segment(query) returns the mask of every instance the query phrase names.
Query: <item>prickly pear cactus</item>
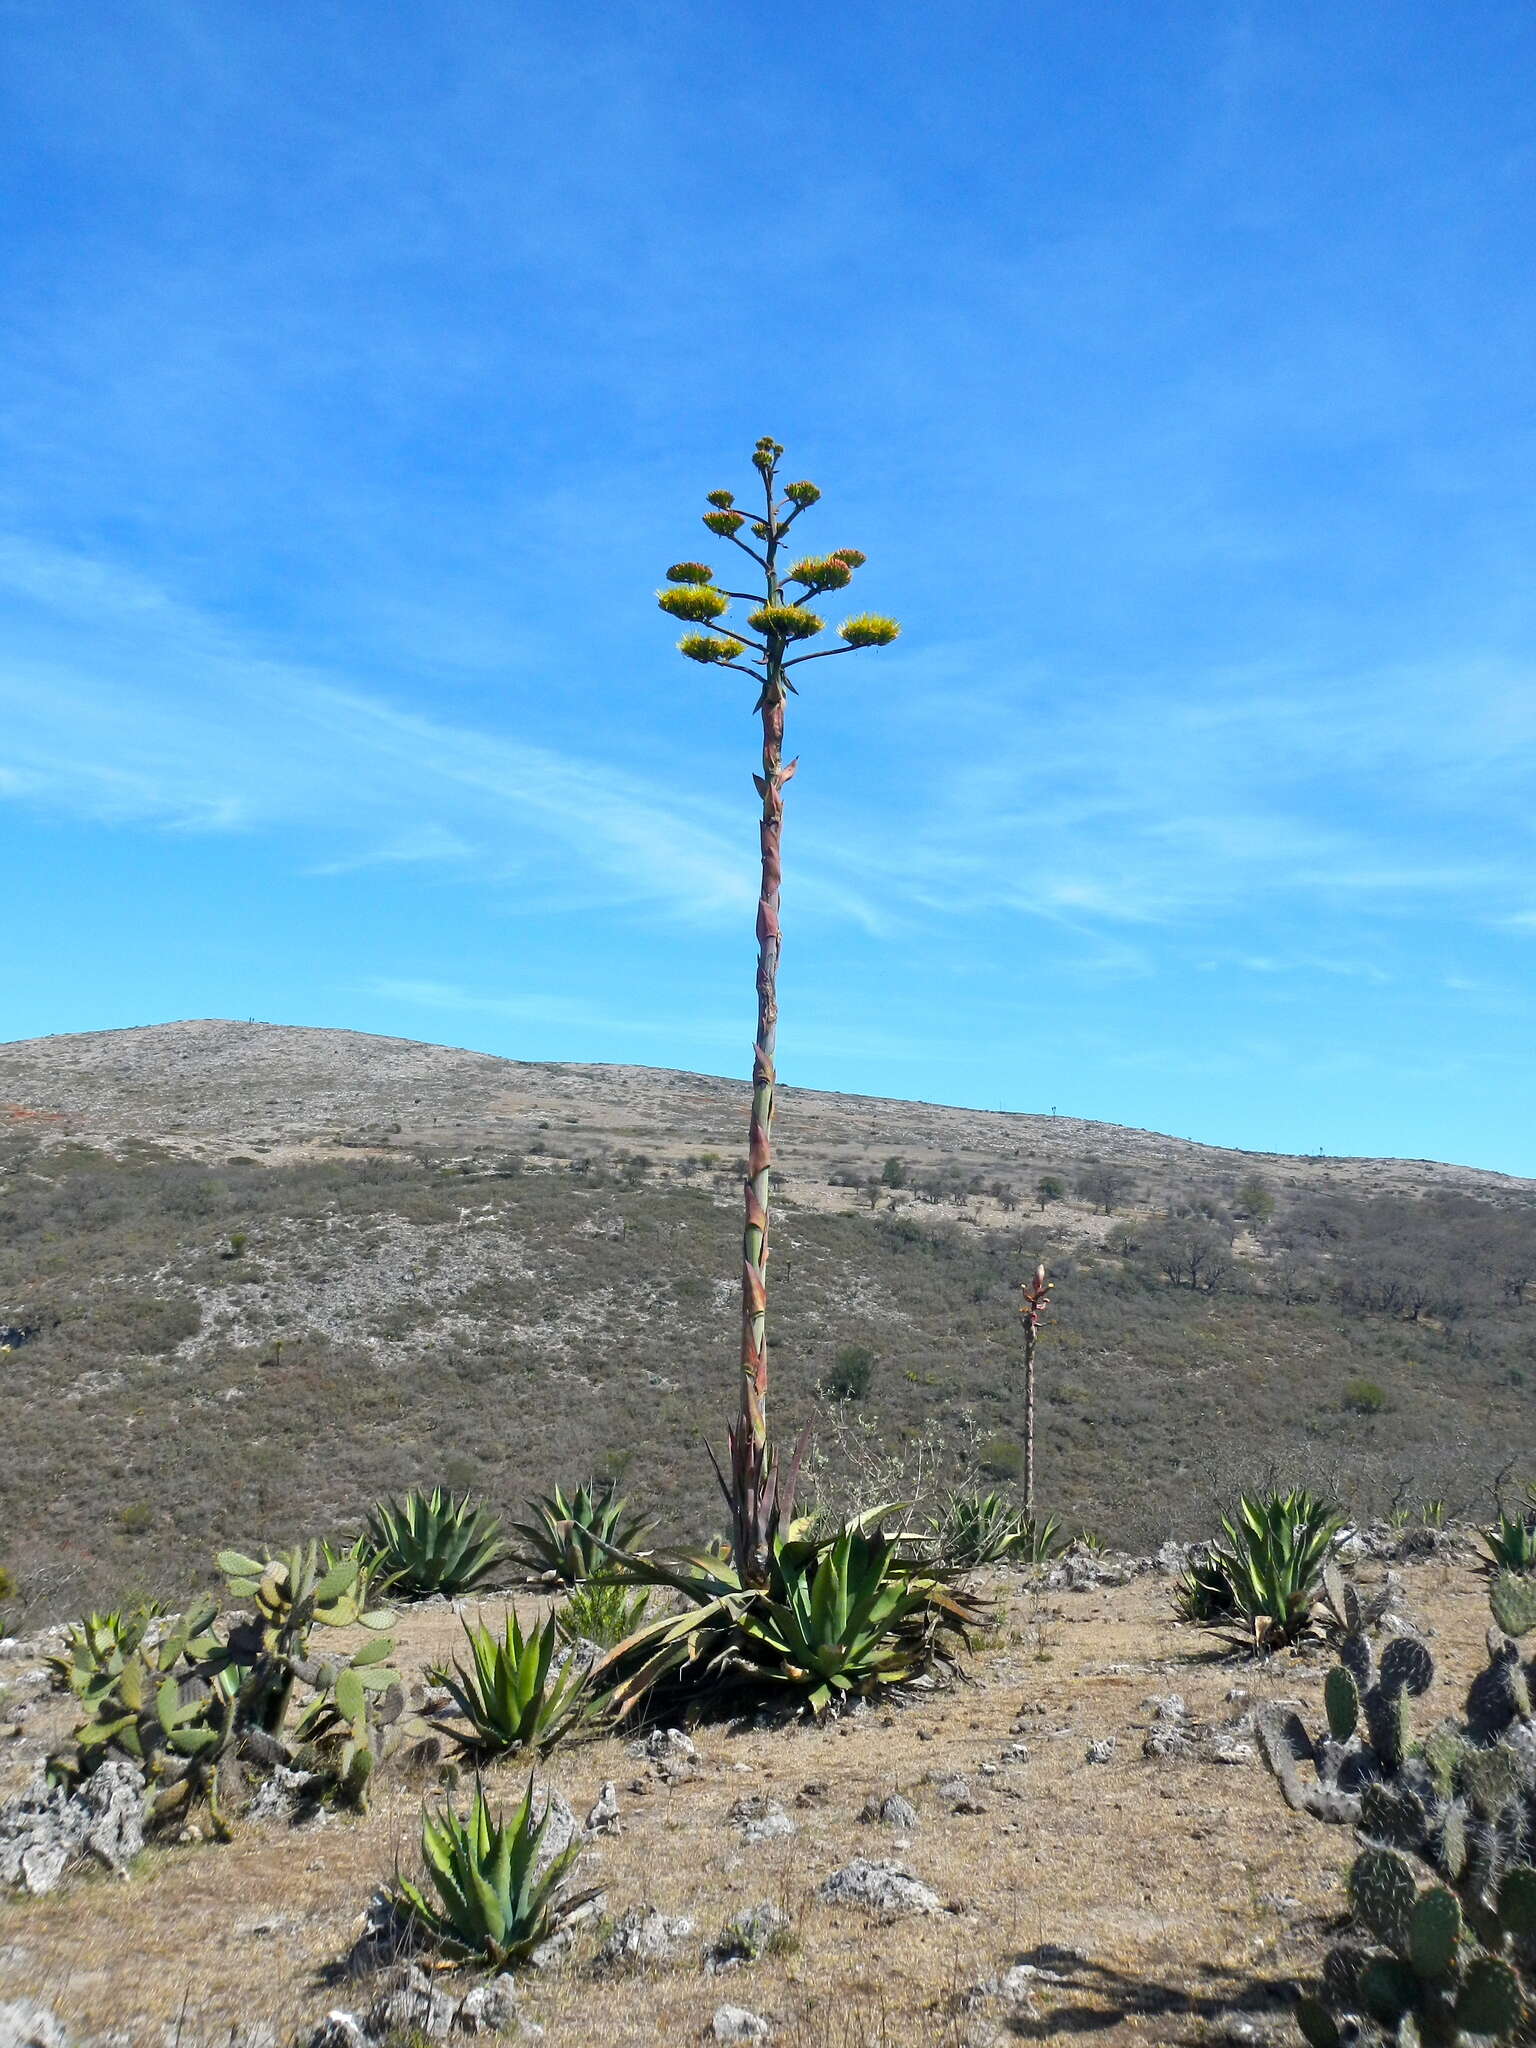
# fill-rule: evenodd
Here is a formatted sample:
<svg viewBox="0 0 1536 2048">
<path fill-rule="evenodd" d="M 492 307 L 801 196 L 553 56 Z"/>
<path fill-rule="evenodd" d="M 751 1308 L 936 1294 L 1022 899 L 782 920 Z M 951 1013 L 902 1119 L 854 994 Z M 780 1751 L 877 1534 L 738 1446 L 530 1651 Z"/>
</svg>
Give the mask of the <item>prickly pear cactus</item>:
<svg viewBox="0 0 1536 2048">
<path fill-rule="evenodd" d="M 206 1804 L 217 1836 L 228 1838 L 227 1803 L 249 1789 L 249 1777 L 280 1765 L 301 1767 L 326 1778 L 338 1801 L 361 1806 L 377 1762 L 403 1744 L 428 1738 L 426 1726 L 405 1712 L 404 1692 L 390 1663 L 391 1641 L 379 1632 L 392 1616 L 364 1606 L 364 1580 L 357 1558 L 327 1560 L 310 1544 L 283 1557 L 259 1560 L 228 1552 L 219 1557 L 233 1595 L 252 1604 L 221 1632 L 211 1600 L 152 1629 L 82 1625 L 79 1646 L 61 1678 L 80 1698 L 83 1716 L 71 1742 L 48 1760 L 54 1782 L 75 1783 L 115 1754 L 129 1756 L 143 1768 L 149 1789 L 148 1821 L 153 1826 L 170 1824 L 195 1804 Z M 324 1659 L 309 1654 L 313 1629 L 359 1623 L 376 1633 L 353 1654 Z"/>
<path fill-rule="evenodd" d="M 1490 1597 L 1497 1626 L 1489 1632 L 1488 1662 L 1469 1690 L 1465 1719 L 1415 1735 L 1409 1702 L 1428 1691 L 1435 1675 L 1432 1654 L 1416 1639 L 1399 1635 L 1379 1654 L 1362 1629 L 1348 1625 L 1325 1687 L 1326 1731 L 1313 1738 L 1294 1713 L 1271 1709 L 1258 1726 L 1262 1751 L 1290 1806 L 1325 1821 L 1355 1826 L 1363 1845 L 1350 1873 L 1351 1935 L 1327 1956 L 1318 1993 L 1297 2007 L 1298 2026 L 1314 2048 L 1394 2043 L 1403 2048 L 1488 2041 L 1536 2042 L 1536 1723 L 1531 1707 L 1536 1661 L 1526 1663 L 1504 1626 L 1536 1629 L 1536 1598 L 1526 1598 L 1526 1582 L 1495 1580 Z M 1330 1586 L 1330 1599 L 1347 1624 L 1359 1611 L 1348 1591 Z"/>
</svg>

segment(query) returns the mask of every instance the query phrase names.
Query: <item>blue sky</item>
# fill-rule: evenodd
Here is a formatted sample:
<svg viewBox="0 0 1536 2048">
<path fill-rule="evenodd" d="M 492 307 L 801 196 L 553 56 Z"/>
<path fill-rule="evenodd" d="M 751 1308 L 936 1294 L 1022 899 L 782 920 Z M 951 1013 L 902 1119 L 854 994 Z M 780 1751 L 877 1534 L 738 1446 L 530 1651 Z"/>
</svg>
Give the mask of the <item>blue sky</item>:
<svg viewBox="0 0 1536 2048">
<path fill-rule="evenodd" d="M 801 534 L 868 553 L 858 602 L 902 617 L 900 645 L 817 669 L 792 709 L 781 1074 L 804 1085 L 1094 1116 L 1252 1148 L 1434 1156 L 1536 1175 L 1531 1053 L 1535 979 L 1536 18 L 1525 4 L 800 6 L 518 4 L 0 0 L 0 856 L 10 883 L 0 1037 L 226 1014 L 426 1037 L 530 1058 L 607 1059 L 744 1074 L 751 1035 L 752 725 L 734 680 L 681 662 L 652 596 L 667 562 L 702 551 L 701 493 L 744 483 L 755 437 L 773 432 L 826 495 Z"/>
</svg>

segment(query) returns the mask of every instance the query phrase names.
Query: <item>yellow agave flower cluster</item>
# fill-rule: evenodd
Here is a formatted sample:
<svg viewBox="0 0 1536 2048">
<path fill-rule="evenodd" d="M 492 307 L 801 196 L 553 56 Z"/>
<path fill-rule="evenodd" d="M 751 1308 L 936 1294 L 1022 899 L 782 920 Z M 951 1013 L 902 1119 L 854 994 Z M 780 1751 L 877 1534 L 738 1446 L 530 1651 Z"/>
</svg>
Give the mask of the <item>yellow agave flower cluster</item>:
<svg viewBox="0 0 1536 2048">
<path fill-rule="evenodd" d="M 758 657 L 780 659 L 788 647 L 824 632 L 826 621 L 803 600 L 846 587 L 867 558 L 858 549 L 842 548 L 824 556 L 803 556 L 789 571 L 785 582 L 801 586 L 798 598 L 763 604 L 748 614 L 746 624 L 761 640 L 750 640 L 722 621 L 731 599 L 715 586 L 713 569 L 695 560 L 675 563 L 667 571 L 668 588 L 658 592 L 658 606 L 670 616 L 694 626 L 715 629 L 686 633 L 677 645 L 684 656 L 704 664 L 729 664 Z M 846 649 L 891 644 L 901 631 L 897 622 L 882 615 L 864 612 L 847 619 L 837 629 Z M 708 493 L 709 512 L 702 516 L 707 529 L 729 539 L 746 523 L 728 490 Z M 786 486 L 786 496 L 800 511 L 817 501 L 821 492 L 812 482 L 804 481 Z M 768 529 L 757 522 L 752 531 L 765 538 Z"/>
</svg>

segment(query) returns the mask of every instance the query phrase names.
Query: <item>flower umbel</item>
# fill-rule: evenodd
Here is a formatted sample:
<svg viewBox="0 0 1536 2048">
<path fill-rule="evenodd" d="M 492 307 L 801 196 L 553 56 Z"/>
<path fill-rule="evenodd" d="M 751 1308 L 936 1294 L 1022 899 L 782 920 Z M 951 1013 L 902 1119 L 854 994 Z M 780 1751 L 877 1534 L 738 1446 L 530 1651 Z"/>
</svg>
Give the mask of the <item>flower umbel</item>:
<svg viewBox="0 0 1536 2048">
<path fill-rule="evenodd" d="M 719 638 L 703 633 L 685 635 L 677 644 L 680 652 L 690 659 L 707 664 L 726 663 L 746 654 L 748 650 L 744 643 Z"/>
<path fill-rule="evenodd" d="M 894 641 L 900 633 L 900 625 L 890 618 L 874 614 L 861 614 L 846 620 L 838 629 L 843 640 L 850 647 L 884 646 Z"/>
<path fill-rule="evenodd" d="M 728 609 L 728 600 L 717 590 L 711 587 L 689 583 L 658 592 L 658 606 L 675 618 L 700 623 L 712 622 Z"/>
<path fill-rule="evenodd" d="M 783 604 L 767 604 L 748 615 L 748 625 L 765 634 L 774 634 L 785 640 L 797 640 L 810 637 L 824 629 L 825 621 L 802 606 Z"/>
</svg>

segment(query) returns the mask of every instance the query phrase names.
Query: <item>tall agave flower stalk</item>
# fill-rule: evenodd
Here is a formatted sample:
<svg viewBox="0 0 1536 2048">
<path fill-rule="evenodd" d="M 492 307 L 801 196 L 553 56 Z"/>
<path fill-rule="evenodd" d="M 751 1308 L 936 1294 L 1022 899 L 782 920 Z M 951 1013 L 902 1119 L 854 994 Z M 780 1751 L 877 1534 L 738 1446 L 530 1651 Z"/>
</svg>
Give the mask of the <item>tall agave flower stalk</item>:
<svg viewBox="0 0 1536 2048">
<path fill-rule="evenodd" d="M 1025 1403 L 1025 1508 L 1028 1515 L 1033 1516 L 1035 1509 L 1036 1438 L 1036 1378 L 1035 1353 L 1042 1322 L 1051 1305 L 1049 1297 L 1053 1283 L 1047 1280 L 1045 1265 L 1037 1264 L 1032 1280 L 1022 1283 L 1020 1311 L 1024 1332 Z"/>
<path fill-rule="evenodd" d="M 790 1514 L 803 1439 L 782 1476 L 777 1470 L 767 1426 L 768 1353 L 767 1320 L 770 1190 L 774 1104 L 784 791 L 798 764 L 783 760 L 786 699 L 796 691 L 788 671 L 805 662 L 893 642 L 900 630 L 895 621 L 875 614 L 852 615 L 838 628 L 839 646 L 805 648 L 826 626 L 809 604 L 822 595 L 846 588 L 867 558 L 855 548 L 783 562 L 789 530 L 822 495 L 811 482 L 777 483 L 782 445 L 764 436 L 752 454 L 764 497 L 760 517 L 739 511 L 731 491 L 710 491 L 703 524 L 752 560 L 763 587 L 743 592 L 717 587 L 711 567 L 692 561 L 673 564 L 658 600 L 664 612 L 695 627 L 678 644 L 685 657 L 748 677 L 757 693 L 754 710 L 761 720 L 761 772 L 753 777 L 760 800 L 760 887 L 757 914 L 757 1009 L 743 1235 L 739 1417 L 729 1432 L 730 1481 L 720 1475 L 731 1513 L 734 1560 L 746 1583 L 763 1584 L 774 1521 Z M 744 630 L 722 623 L 733 599 L 751 605 Z"/>
</svg>

